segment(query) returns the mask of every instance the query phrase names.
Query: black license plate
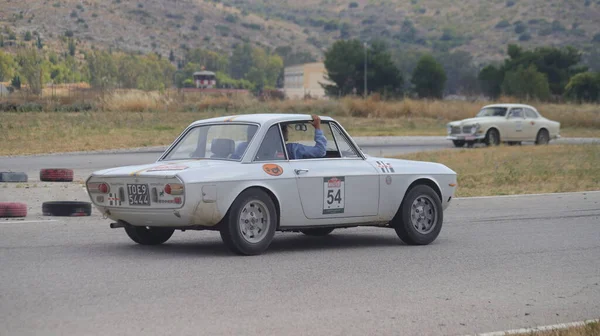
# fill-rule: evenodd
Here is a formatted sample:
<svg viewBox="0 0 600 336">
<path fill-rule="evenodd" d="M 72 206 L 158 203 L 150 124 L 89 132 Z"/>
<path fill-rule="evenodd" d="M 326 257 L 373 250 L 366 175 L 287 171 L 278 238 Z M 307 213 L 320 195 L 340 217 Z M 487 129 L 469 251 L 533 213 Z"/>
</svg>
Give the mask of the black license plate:
<svg viewBox="0 0 600 336">
<path fill-rule="evenodd" d="M 149 189 L 147 184 L 127 184 L 129 201 L 129 205 L 145 205 L 150 206 Z"/>
</svg>

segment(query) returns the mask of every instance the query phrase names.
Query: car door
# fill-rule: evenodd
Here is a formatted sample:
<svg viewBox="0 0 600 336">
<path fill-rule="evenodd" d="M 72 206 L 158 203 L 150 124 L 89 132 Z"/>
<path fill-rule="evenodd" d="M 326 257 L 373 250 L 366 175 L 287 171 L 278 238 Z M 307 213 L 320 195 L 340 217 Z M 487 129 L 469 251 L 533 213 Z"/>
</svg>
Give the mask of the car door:
<svg viewBox="0 0 600 336">
<path fill-rule="evenodd" d="M 522 140 L 524 137 L 523 133 L 525 121 L 523 109 L 521 108 L 512 108 L 509 112 L 507 120 L 504 134 L 501 134 L 501 140 L 509 140 L 513 141 Z"/>
<path fill-rule="evenodd" d="M 290 164 L 296 175 L 298 189 L 304 214 L 309 219 L 341 218 L 375 216 L 378 214 L 379 196 L 379 174 L 376 168 L 369 164 L 348 140 L 344 132 L 335 123 L 323 122 L 322 128 L 327 139 L 327 157 L 323 158 L 290 160 Z"/>
<path fill-rule="evenodd" d="M 530 141 L 534 141 L 537 135 L 537 132 L 541 126 L 539 120 L 538 114 L 530 108 L 524 108 L 525 117 L 525 121 L 524 130 L 523 129 L 525 139 Z"/>
</svg>

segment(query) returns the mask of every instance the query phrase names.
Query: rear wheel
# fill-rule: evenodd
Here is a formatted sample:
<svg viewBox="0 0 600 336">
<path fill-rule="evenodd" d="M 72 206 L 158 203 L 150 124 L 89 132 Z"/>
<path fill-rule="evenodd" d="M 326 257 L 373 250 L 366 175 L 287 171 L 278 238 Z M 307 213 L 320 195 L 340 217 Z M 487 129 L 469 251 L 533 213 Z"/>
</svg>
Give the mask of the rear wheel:
<svg viewBox="0 0 600 336">
<path fill-rule="evenodd" d="M 465 145 L 465 141 L 463 140 L 453 140 L 453 143 L 455 147 L 463 147 Z"/>
<path fill-rule="evenodd" d="M 549 143 L 549 135 L 547 130 L 543 129 L 538 132 L 535 143 L 537 145 L 545 145 Z"/>
<path fill-rule="evenodd" d="M 220 231 L 221 238 L 225 244 L 232 252 L 242 255 L 258 255 L 265 251 L 271 243 L 274 236 L 278 220 L 275 206 L 269 195 L 259 189 L 248 189 L 240 194 L 234 202 L 231 207 Z"/>
<path fill-rule="evenodd" d="M 315 228 L 313 229 L 309 229 L 301 230 L 302 233 L 309 236 L 325 236 L 331 233 L 334 229 L 335 228 Z"/>
<path fill-rule="evenodd" d="M 425 245 L 429 244 L 435 240 L 441 231 L 443 220 L 443 211 L 440 199 L 436 192 L 430 187 L 426 185 L 419 185 L 412 188 L 408 193 L 402 203 L 401 207 L 391 223 L 400 239 L 408 245 Z"/>
<path fill-rule="evenodd" d="M 170 239 L 174 232 L 174 229 L 167 228 L 161 227 L 152 227 L 140 226 L 142 227 L 128 225 L 124 228 L 128 236 L 135 242 L 142 245 L 158 245 L 163 243 Z"/>
</svg>

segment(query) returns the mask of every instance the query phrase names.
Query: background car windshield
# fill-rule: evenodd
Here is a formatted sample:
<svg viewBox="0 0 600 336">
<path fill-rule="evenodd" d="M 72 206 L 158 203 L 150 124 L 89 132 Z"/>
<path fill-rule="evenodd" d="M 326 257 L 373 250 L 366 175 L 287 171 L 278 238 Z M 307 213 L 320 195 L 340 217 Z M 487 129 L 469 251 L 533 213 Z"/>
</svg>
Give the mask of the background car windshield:
<svg viewBox="0 0 600 336">
<path fill-rule="evenodd" d="M 231 124 L 220 124 L 200 126 L 194 128 L 188 131 L 185 135 L 164 159 L 165 160 L 196 159 L 209 159 L 232 160 L 240 161 L 249 143 L 258 129 L 258 125 L 238 124 Z"/>
<path fill-rule="evenodd" d="M 475 116 L 478 117 L 502 117 L 506 116 L 507 108 L 503 107 L 492 107 L 488 108 L 485 108 L 479 111 L 479 113 Z"/>
</svg>

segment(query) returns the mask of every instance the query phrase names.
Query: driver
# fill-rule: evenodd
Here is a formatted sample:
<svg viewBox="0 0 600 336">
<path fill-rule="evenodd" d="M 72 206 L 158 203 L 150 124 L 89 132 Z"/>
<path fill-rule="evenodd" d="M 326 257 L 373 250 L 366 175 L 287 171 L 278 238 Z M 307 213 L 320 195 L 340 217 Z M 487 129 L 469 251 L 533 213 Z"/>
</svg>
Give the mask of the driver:
<svg viewBox="0 0 600 336">
<path fill-rule="evenodd" d="M 315 129 L 315 133 L 314 138 L 315 142 L 315 146 L 308 146 L 297 143 L 287 143 L 288 139 L 288 126 L 284 124 L 281 124 L 281 128 L 289 157 L 290 160 L 296 159 L 317 158 L 325 157 L 327 141 L 320 126 L 321 121 L 318 115 L 312 115 L 313 119 L 311 123 Z"/>
</svg>

